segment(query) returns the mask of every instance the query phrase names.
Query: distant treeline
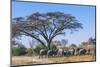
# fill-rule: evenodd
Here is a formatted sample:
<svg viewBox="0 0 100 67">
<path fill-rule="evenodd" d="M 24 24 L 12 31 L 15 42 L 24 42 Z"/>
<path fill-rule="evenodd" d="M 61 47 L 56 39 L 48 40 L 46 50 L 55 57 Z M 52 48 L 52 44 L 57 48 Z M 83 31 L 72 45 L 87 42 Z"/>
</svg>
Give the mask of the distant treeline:
<svg viewBox="0 0 100 67">
<path fill-rule="evenodd" d="M 12 50 L 12 55 L 14 56 L 18 56 L 25 55 L 30 56 L 39 55 L 41 49 L 46 49 L 43 45 L 39 44 L 35 47 L 33 48 L 34 47 L 27 48 L 23 45 L 19 43 L 18 45 L 13 45 Z M 83 48 L 87 50 L 90 50 L 91 53 L 95 53 L 95 46 L 96 42 L 95 39 L 91 38 L 88 38 L 90 39 L 86 42 L 82 42 L 80 45 L 72 44 L 68 46 L 62 46 L 62 45 L 58 48 L 59 47 L 55 44 L 53 42 L 50 46 L 50 50 L 55 50 L 60 48 L 64 50 L 67 50 L 71 48 Z"/>
</svg>

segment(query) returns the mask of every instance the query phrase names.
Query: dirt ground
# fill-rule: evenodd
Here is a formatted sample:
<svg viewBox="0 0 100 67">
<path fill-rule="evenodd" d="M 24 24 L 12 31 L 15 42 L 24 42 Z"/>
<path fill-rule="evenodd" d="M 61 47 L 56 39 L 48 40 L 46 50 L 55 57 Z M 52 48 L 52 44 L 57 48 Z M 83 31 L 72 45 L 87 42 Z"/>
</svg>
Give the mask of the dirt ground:
<svg viewBox="0 0 100 67">
<path fill-rule="evenodd" d="M 42 64 L 55 63 L 61 63 L 74 62 L 87 61 L 95 61 L 95 56 L 91 55 L 86 55 L 82 56 L 76 56 L 64 57 L 60 57 L 46 58 L 41 58 L 40 60 L 38 56 L 31 57 L 27 56 L 13 56 L 12 59 L 12 65 L 24 65 L 37 64 Z"/>
</svg>

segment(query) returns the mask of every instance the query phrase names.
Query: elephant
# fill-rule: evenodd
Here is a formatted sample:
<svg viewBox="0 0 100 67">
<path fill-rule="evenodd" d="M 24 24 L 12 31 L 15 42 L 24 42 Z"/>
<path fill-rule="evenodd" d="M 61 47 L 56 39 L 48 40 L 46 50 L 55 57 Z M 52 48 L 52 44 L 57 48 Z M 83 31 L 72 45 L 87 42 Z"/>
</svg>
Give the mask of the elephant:
<svg viewBox="0 0 100 67">
<path fill-rule="evenodd" d="M 63 56 L 70 56 L 74 55 L 74 50 L 64 50 L 63 52 Z"/>
<path fill-rule="evenodd" d="M 47 55 L 48 57 L 57 56 L 58 50 L 48 50 Z"/>
<path fill-rule="evenodd" d="M 63 56 L 70 56 L 71 54 L 71 52 L 67 50 L 64 50 L 63 52 Z"/>
<path fill-rule="evenodd" d="M 46 58 L 47 54 L 47 51 L 49 50 L 45 49 L 41 49 L 39 54 L 39 58 L 43 58 L 44 55 Z"/>
<path fill-rule="evenodd" d="M 79 55 L 85 55 L 87 52 L 87 50 L 85 49 L 80 49 L 79 51 Z"/>
<path fill-rule="evenodd" d="M 67 51 L 64 50 L 63 52 L 63 56 L 67 56 Z"/>
<path fill-rule="evenodd" d="M 76 57 L 78 55 L 80 55 L 80 50 L 84 49 L 82 48 L 76 48 L 75 53 Z"/>
<path fill-rule="evenodd" d="M 53 50 L 48 50 L 47 55 L 49 57 L 53 56 Z"/>
<path fill-rule="evenodd" d="M 63 56 L 63 49 L 58 49 L 57 56 Z"/>
<path fill-rule="evenodd" d="M 59 49 L 57 55 L 60 56 L 71 56 L 75 54 L 75 50 L 76 49 L 72 48 L 68 50 Z"/>
<path fill-rule="evenodd" d="M 72 56 L 75 55 L 75 49 L 73 48 L 68 50 L 68 55 Z"/>
</svg>

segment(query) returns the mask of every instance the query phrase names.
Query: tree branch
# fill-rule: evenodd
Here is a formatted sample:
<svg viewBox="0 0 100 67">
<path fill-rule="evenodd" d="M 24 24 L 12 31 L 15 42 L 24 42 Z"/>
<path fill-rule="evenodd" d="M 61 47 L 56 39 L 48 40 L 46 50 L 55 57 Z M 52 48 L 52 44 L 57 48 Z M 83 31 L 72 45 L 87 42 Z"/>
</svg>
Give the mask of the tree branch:
<svg viewBox="0 0 100 67">
<path fill-rule="evenodd" d="M 23 30 L 19 29 L 20 31 L 30 36 L 39 41 L 42 45 L 46 47 L 45 43 L 43 41 L 36 37 L 27 32 Z"/>
</svg>

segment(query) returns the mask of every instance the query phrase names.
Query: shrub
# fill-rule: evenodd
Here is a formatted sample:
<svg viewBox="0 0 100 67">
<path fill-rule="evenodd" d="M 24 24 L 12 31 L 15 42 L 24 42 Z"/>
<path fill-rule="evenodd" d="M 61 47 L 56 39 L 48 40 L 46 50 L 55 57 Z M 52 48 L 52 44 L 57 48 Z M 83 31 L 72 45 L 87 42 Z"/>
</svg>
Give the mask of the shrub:
<svg viewBox="0 0 100 67">
<path fill-rule="evenodd" d="M 27 48 L 26 52 L 27 50 L 27 55 L 30 56 L 32 56 L 34 52 L 34 49 L 32 48 Z"/>
<path fill-rule="evenodd" d="M 17 47 L 13 47 L 12 51 L 12 55 L 16 56 L 25 55 L 26 53 L 26 49 L 24 45 L 18 45 Z"/>
<path fill-rule="evenodd" d="M 40 50 L 46 48 L 42 45 L 40 44 L 36 46 L 34 50 L 38 55 L 40 51 Z"/>
</svg>

